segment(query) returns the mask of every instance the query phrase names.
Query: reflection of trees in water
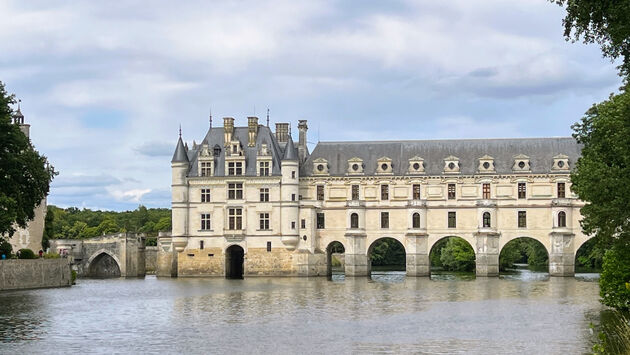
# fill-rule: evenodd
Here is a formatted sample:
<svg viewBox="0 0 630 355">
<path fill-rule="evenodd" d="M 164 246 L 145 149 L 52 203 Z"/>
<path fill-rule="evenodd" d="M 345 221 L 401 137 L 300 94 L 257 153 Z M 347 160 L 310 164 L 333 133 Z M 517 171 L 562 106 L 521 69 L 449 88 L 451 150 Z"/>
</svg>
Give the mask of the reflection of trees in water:
<svg viewBox="0 0 630 355">
<path fill-rule="evenodd" d="M 0 296 L 0 339 L 6 343 L 27 341 L 32 340 L 41 340 L 47 335 L 43 328 L 43 323 L 42 316 L 47 316 L 46 310 L 46 306 L 41 302 L 41 298 L 23 292 L 17 294 L 8 296 L 4 295 Z"/>
</svg>

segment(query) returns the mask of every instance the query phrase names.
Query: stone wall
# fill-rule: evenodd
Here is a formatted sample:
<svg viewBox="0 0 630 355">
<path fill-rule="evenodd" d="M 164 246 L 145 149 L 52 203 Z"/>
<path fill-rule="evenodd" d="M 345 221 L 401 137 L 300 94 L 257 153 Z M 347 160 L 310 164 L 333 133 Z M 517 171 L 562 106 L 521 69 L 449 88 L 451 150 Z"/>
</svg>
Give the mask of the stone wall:
<svg viewBox="0 0 630 355">
<path fill-rule="evenodd" d="M 43 288 L 71 286 L 71 276 L 70 263 L 69 259 L 61 258 L 63 259 L 35 259 L 31 260 L 25 259 L 13 259 L 0 261 L 0 290 L 13 290 Z"/>
<path fill-rule="evenodd" d="M 157 255 L 158 247 L 156 246 L 148 246 L 146 247 L 145 248 L 145 268 L 146 274 L 156 274 L 157 266 Z"/>
</svg>

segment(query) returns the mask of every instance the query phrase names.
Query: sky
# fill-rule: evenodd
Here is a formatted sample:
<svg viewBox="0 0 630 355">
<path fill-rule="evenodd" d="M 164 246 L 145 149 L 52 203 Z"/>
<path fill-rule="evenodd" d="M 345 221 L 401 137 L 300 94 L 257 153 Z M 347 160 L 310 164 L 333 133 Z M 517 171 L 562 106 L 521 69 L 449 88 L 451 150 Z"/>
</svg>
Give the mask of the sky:
<svg viewBox="0 0 630 355">
<path fill-rule="evenodd" d="M 308 139 L 311 150 L 318 141 L 570 136 L 571 127 L 593 103 L 603 101 L 621 85 L 614 64 L 602 57 L 598 46 L 567 42 L 563 36 L 564 9 L 545 0 L 307 1 L 278 0 L 266 1 L 24 1 L 0 0 L 0 81 L 22 101 L 22 111 L 31 127 L 31 140 L 60 173 L 53 181 L 48 202 L 57 206 L 115 210 L 135 209 L 140 204 L 150 207 L 170 207 L 170 161 L 175 148 L 180 123 L 186 142 L 201 141 L 207 132 L 210 109 L 214 126 L 222 126 L 222 117 L 234 117 L 236 126 L 247 126 L 247 116 L 257 115 L 263 124 L 269 107 L 271 124 L 289 121 L 294 129 L 299 119 L 308 119 Z"/>
</svg>

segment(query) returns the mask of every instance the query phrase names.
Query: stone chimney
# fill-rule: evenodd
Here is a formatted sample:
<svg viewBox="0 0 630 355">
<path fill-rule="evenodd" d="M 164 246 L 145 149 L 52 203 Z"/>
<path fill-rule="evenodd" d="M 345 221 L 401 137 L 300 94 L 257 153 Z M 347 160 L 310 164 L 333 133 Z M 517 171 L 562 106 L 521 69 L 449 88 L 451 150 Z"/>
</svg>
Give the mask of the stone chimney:
<svg viewBox="0 0 630 355">
<path fill-rule="evenodd" d="M 248 146 L 253 148 L 256 144 L 257 135 L 258 127 L 258 118 L 256 117 L 248 117 Z"/>
<path fill-rule="evenodd" d="M 229 147 L 232 140 L 232 136 L 234 132 L 234 118 L 230 117 L 224 117 L 224 146 Z"/>
<path fill-rule="evenodd" d="M 279 142 L 284 143 L 288 141 L 288 131 L 289 123 L 276 123 L 276 138 Z"/>
<path fill-rule="evenodd" d="M 299 142 L 298 147 L 302 149 L 306 148 L 307 142 L 307 132 L 308 128 L 307 124 L 307 120 L 299 120 L 298 126 L 299 134 Z"/>
</svg>

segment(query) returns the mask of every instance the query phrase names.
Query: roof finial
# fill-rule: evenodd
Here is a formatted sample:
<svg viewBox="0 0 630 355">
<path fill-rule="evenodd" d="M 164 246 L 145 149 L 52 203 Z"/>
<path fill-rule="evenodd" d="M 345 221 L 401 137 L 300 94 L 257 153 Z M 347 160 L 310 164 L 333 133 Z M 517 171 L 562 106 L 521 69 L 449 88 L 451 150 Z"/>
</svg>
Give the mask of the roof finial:
<svg viewBox="0 0 630 355">
<path fill-rule="evenodd" d="M 269 108 L 267 108 L 267 127 L 269 127 Z"/>
<path fill-rule="evenodd" d="M 212 127 L 212 116 L 211 107 L 210 108 L 209 121 L 209 125 L 211 129 Z"/>
<path fill-rule="evenodd" d="M 18 111 L 21 111 L 21 99 L 18 99 Z"/>
<path fill-rule="evenodd" d="M 291 136 L 291 123 L 289 123 L 288 132 L 289 136 Z"/>
<path fill-rule="evenodd" d="M 182 136 L 182 132 L 181 123 L 179 126 L 179 138 L 183 137 Z"/>
</svg>

